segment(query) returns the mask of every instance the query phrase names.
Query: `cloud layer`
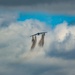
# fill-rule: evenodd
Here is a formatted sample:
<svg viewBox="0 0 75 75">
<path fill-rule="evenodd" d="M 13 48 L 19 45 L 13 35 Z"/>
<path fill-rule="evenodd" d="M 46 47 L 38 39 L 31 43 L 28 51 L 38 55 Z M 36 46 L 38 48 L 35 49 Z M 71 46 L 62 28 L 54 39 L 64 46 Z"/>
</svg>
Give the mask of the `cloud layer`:
<svg viewBox="0 0 75 75">
<path fill-rule="evenodd" d="M 34 12 L 44 12 L 54 14 L 66 14 L 75 15 L 75 0 L 0 0 L 0 9 L 3 10 L 8 10 L 12 11 L 13 10 L 18 11 L 29 12 L 27 11 Z"/>
<path fill-rule="evenodd" d="M 9 6 L 13 6 L 16 5 L 14 6 L 21 5 L 33 5 L 37 4 L 50 3 L 48 4 L 57 3 L 63 2 L 66 3 L 64 2 L 69 3 L 74 3 L 75 1 L 73 0 L 62 0 L 64 1 L 60 0 L 18 0 L 20 1 L 16 0 L 5 0 L 7 1 L 3 0 L 0 0 L 0 5 L 2 5 L 7 6 L 5 5 Z"/>
<path fill-rule="evenodd" d="M 1 26 L 0 31 L 0 75 L 32 75 L 50 75 L 48 74 L 55 75 L 59 75 L 57 74 L 66 75 L 75 75 L 75 71 L 74 73 L 75 67 L 75 46 L 74 48 L 75 42 L 75 26 L 68 26 L 68 23 L 64 22 L 61 24 L 57 25 L 55 29 L 53 30 L 47 25 L 46 24 L 41 22 L 37 20 L 30 19 L 25 21 L 21 21 L 17 22 L 13 21 L 9 23 L 9 21 L 13 18 L 13 14 L 11 17 L 12 17 L 8 22 L 8 23 L 5 23 L 5 24 L 9 25 L 5 27 L 1 24 L 6 20 L 4 19 L 2 20 L 0 26 Z M 31 45 L 31 39 L 30 35 L 34 34 L 42 31 L 46 31 L 48 32 L 45 37 L 45 43 L 43 48 L 40 48 L 38 45 L 38 41 L 39 41 L 41 36 L 38 36 L 37 39 L 37 43 L 35 48 L 32 52 L 30 49 Z"/>
</svg>

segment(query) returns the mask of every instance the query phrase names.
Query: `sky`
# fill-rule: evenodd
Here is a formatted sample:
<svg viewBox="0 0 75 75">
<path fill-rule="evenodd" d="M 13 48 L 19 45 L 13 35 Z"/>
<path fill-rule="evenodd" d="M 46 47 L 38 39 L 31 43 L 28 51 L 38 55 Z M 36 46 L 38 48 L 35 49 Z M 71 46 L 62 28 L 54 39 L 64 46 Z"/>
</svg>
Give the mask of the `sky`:
<svg viewBox="0 0 75 75">
<path fill-rule="evenodd" d="M 75 75 L 75 0 L 0 0 L 0 75 Z M 37 42 L 35 47 L 33 51 L 30 50 L 32 44 L 30 35 L 32 35 L 39 32 L 42 32 L 45 31 L 47 32 L 45 36 L 45 43 L 43 47 L 39 47 L 38 44 L 39 41 L 41 37 L 41 35 L 37 36 Z"/>
</svg>

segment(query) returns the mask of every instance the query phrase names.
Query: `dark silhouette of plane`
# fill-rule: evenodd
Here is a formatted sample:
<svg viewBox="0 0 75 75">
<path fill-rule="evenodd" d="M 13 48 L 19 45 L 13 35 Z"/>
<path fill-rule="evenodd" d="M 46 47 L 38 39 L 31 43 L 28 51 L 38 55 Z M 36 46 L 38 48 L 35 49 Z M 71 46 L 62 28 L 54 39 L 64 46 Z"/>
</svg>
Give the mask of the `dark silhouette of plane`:
<svg viewBox="0 0 75 75">
<path fill-rule="evenodd" d="M 36 34 L 29 36 L 32 37 L 32 44 L 31 49 L 32 51 L 35 47 L 37 40 L 36 35 L 40 35 L 41 34 L 42 35 L 40 40 L 38 44 L 41 48 L 42 46 L 43 48 L 44 42 L 45 33 L 48 33 L 46 32 L 39 32 L 41 33 L 36 33 Z"/>
<path fill-rule="evenodd" d="M 41 33 L 37 33 L 30 36 L 31 37 L 37 35 L 44 34 L 48 32 L 39 32 Z"/>
</svg>

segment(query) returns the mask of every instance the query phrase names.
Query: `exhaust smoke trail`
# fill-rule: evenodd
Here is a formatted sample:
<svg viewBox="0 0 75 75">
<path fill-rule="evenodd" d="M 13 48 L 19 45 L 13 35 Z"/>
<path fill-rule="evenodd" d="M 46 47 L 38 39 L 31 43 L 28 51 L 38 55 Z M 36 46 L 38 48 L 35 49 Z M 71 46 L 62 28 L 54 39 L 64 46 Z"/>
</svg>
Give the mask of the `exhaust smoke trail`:
<svg viewBox="0 0 75 75">
<path fill-rule="evenodd" d="M 32 36 L 32 43 L 31 50 L 35 48 L 36 43 L 37 39 L 36 38 L 36 34 L 34 38 L 34 36 Z"/>
<path fill-rule="evenodd" d="M 46 33 L 42 34 L 41 38 L 38 44 L 40 47 L 43 47 L 44 43 L 44 38 L 45 34 Z"/>
</svg>

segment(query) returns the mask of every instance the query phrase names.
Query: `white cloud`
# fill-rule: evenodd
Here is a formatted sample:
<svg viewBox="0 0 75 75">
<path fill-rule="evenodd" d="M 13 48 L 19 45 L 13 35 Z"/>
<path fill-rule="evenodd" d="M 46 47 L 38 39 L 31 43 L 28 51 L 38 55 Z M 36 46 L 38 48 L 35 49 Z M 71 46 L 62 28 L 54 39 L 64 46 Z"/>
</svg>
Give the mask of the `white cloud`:
<svg viewBox="0 0 75 75">
<path fill-rule="evenodd" d="M 18 16 L 16 12 L 13 11 L 13 13 L 4 11 L 1 12 L 0 10 L 0 28 L 3 27 L 7 27 L 7 26 L 11 24 L 9 23 L 15 22 Z"/>
<path fill-rule="evenodd" d="M 50 73 L 54 75 L 54 74 L 58 74 L 60 72 L 61 75 L 62 71 L 63 71 L 63 74 L 68 75 L 67 67 L 69 70 L 70 68 L 69 72 L 72 68 L 72 70 L 75 70 L 75 61 L 74 59 L 72 60 L 69 59 L 69 60 L 63 58 L 64 55 L 62 56 L 59 54 L 65 53 L 63 54 L 68 53 L 74 51 L 75 51 L 75 46 L 74 48 L 75 42 L 75 26 L 68 26 L 66 22 L 58 25 L 57 26 L 54 30 L 50 29 L 46 24 L 39 21 L 30 19 L 31 20 L 27 20 L 23 22 L 24 21 L 20 22 L 16 22 L 10 23 L 10 25 L 8 27 L 0 29 L 0 60 L 2 63 L 1 62 L 0 67 L 1 65 L 0 72 L 4 75 L 8 75 L 12 74 L 16 75 L 17 74 L 19 75 L 24 74 L 22 75 L 29 74 L 27 75 L 35 74 L 42 75 L 42 74 L 44 75 L 49 75 Z M 45 43 L 43 48 L 38 47 L 38 42 L 36 45 L 35 49 L 32 51 L 30 51 L 31 43 L 31 39 L 30 35 L 34 34 L 38 32 L 42 32 L 40 31 L 46 31 L 48 32 L 45 37 Z M 47 54 L 52 52 L 53 51 L 58 53 L 59 57 L 55 56 L 51 56 L 50 53 L 49 55 Z M 40 36 L 37 37 L 38 41 L 37 42 L 39 41 L 40 37 Z M 4 69 L 6 66 L 7 68 L 7 70 Z M 10 68 L 10 74 L 8 71 Z M 4 67 L 3 65 L 3 64 L 2 64 L 4 61 Z M 1 71 L 1 69 L 2 67 L 3 69 Z M 65 72 L 64 70 L 65 68 L 66 70 Z M 32 68 L 30 71 L 31 66 Z M 70 56 L 72 55 L 70 54 L 69 54 Z M 23 66 L 24 64 L 24 68 Z M 19 69 L 20 68 L 22 69 Z M 23 70 L 24 69 L 26 70 Z M 56 70 L 57 69 L 59 70 Z M 44 73 L 45 71 L 45 74 Z"/>
</svg>

